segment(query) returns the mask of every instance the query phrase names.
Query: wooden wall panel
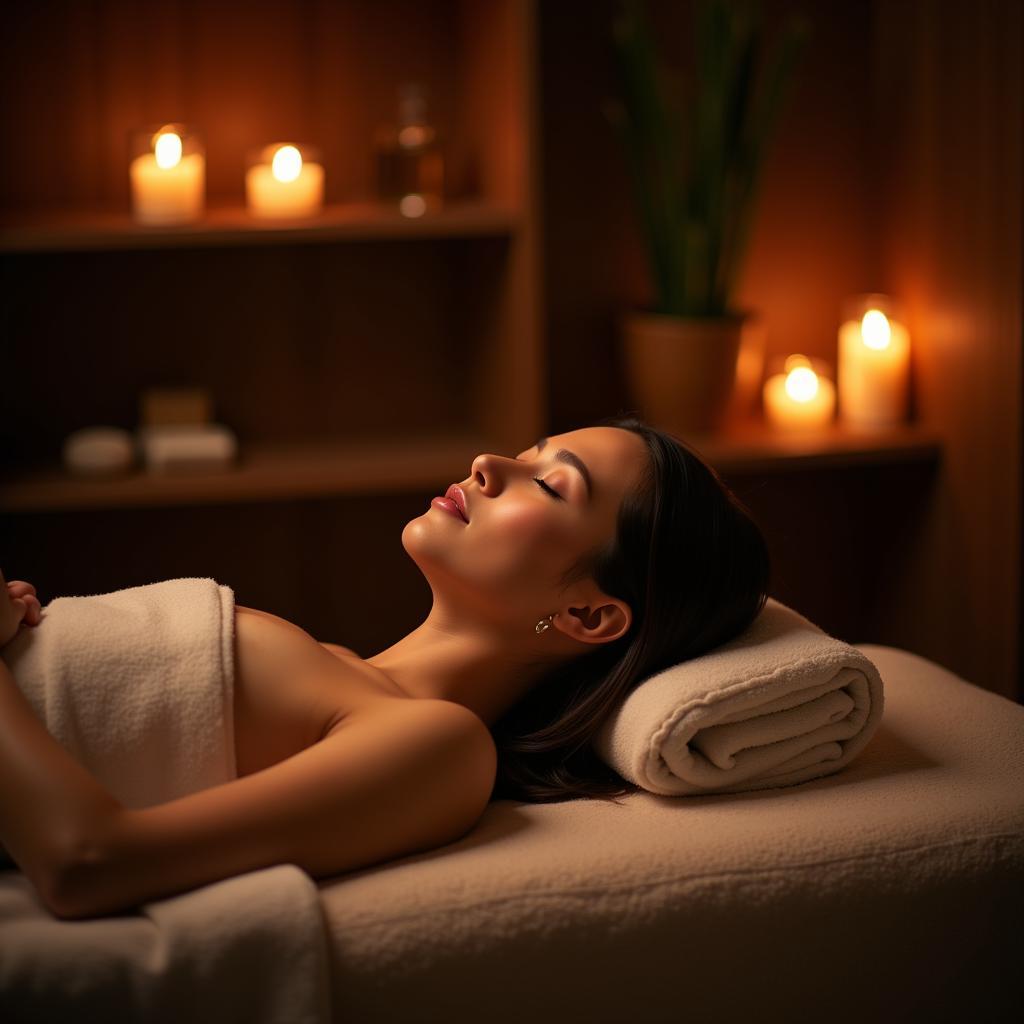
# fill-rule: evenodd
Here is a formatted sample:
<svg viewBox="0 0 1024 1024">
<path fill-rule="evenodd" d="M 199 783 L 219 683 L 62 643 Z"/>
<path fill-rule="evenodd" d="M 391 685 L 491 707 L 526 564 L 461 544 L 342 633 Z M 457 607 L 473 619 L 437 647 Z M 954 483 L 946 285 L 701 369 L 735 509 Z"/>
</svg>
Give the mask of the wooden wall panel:
<svg viewBox="0 0 1024 1024">
<path fill-rule="evenodd" d="M 463 398 L 487 434 L 509 449 L 531 443 L 543 430 L 544 405 L 541 393 L 542 310 L 537 290 L 541 239 L 537 230 L 539 174 L 536 164 L 537 72 L 534 51 L 536 44 L 536 3 L 486 4 L 465 0 L 462 6 L 467 58 L 461 83 L 464 87 L 463 112 L 474 128 L 466 135 L 488 141 L 478 149 L 478 161 L 466 170 L 478 178 L 483 193 L 522 213 L 509 245 L 507 272 L 499 281 L 490 306 L 492 315 L 475 341 L 480 370 L 478 386 Z M 485 122 L 496 118 L 505 130 L 489 130 Z M 528 388 L 509 388 L 512 380 L 530 381 Z"/>
<path fill-rule="evenodd" d="M 430 587 L 401 544 L 403 525 L 428 510 L 431 492 L 400 495 L 368 495 L 351 498 L 167 508 L 78 511 L 62 515 L 5 515 L 0 536 L 0 555 L 5 578 L 31 580 L 45 605 L 56 596 L 98 594 L 178 577 L 211 577 L 233 588 L 237 602 L 282 616 L 307 630 L 318 640 L 339 643 L 367 658 L 391 645 L 422 622 L 431 607 Z"/>
<path fill-rule="evenodd" d="M 133 127 L 174 118 L 196 124 L 206 137 L 209 204 L 241 203 L 245 151 L 282 137 L 312 142 L 323 148 L 328 203 L 371 197 L 373 130 L 397 113 L 397 86 L 412 79 L 426 83 L 432 119 L 445 145 L 448 199 L 479 198 L 507 207 L 511 231 L 493 236 L 407 237 L 246 246 L 243 238 L 212 246 L 0 254 L 0 325 L 5 361 L 0 380 L 0 463 L 53 463 L 68 432 L 98 422 L 135 429 L 141 387 L 197 384 L 211 390 L 215 416 L 247 442 L 406 437 L 422 443 L 434 434 L 475 434 L 493 424 L 521 446 L 541 433 L 534 174 L 533 0 L 235 0 L 42 0 L 6 11 L 0 42 L 0 131 L 7 145 L 0 166 L 0 215 L 66 207 L 128 209 L 128 133 Z M 0 561 L 9 577 L 31 579 L 46 600 L 61 594 L 99 592 L 180 575 L 213 576 L 234 587 L 239 601 L 283 615 L 319 636 L 369 655 L 412 629 L 429 610 L 429 588 L 401 548 L 401 527 L 427 509 L 432 493 L 408 493 L 400 460 L 385 491 L 319 500 L 5 514 L 0 525 Z"/>
<path fill-rule="evenodd" d="M 488 429 L 521 445 L 539 433 L 538 320 L 533 288 L 537 241 L 531 228 L 519 221 L 511 240 L 495 237 L 109 252 L 0 254 L 4 295 L 0 324 L 14 345 L 7 372 L 22 385 L 8 396 L 0 437 L 12 462 L 57 461 L 61 440 L 75 428 L 102 423 L 134 429 L 139 391 L 146 386 L 198 385 L 212 390 L 217 417 L 250 441 Z M 372 136 L 380 122 L 395 116 L 400 83 L 422 81 L 449 160 L 448 198 L 471 186 L 528 220 L 533 180 L 523 171 L 532 145 L 531 6 L 518 0 L 479 4 L 472 0 L 300 0 L 296 3 L 96 0 L 43 0 L 11 14 L 0 49 L 0 136 L 25 142 L 8 148 L 0 165 L 0 213 L 52 206 L 128 206 L 128 138 L 132 127 L 175 117 L 197 125 L 206 137 L 208 201 L 241 203 L 246 150 L 274 138 L 314 142 L 323 148 L 328 203 L 373 195 Z"/>
<path fill-rule="evenodd" d="M 14 207 L 100 205 L 128 209 L 129 134 L 139 127 L 170 120 L 190 122 L 201 130 L 206 140 L 208 201 L 242 203 L 247 150 L 287 138 L 321 147 L 326 168 L 325 202 L 362 200 L 373 196 L 371 140 L 376 126 L 398 114 L 398 84 L 413 78 L 425 84 L 433 120 L 446 139 L 459 138 L 456 164 L 479 143 L 461 109 L 469 100 L 458 86 L 463 30 L 455 0 L 377 0 L 373 3 L 320 0 L 223 0 L 214 4 L 200 0 L 40 0 L 5 15 L 5 31 L 0 36 L 0 130 L 7 146 L 0 174 L 0 209 Z M 454 174 L 452 196 L 460 194 L 464 175 Z"/>
<path fill-rule="evenodd" d="M 845 487 L 841 476 L 820 476 L 816 500 L 806 501 L 805 481 L 740 481 L 752 507 L 775 532 L 783 592 L 809 615 L 856 642 L 894 643 L 933 658 L 983 686 L 1019 697 L 1021 604 L 1021 6 L 1016 0 L 817 3 L 773 0 L 762 5 L 770 35 L 796 10 L 809 17 L 813 31 L 767 162 L 738 303 L 762 314 L 769 359 L 800 351 L 835 365 L 842 299 L 866 290 L 889 292 L 909 305 L 914 356 L 911 420 L 943 431 L 949 463 L 938 479 L 918 480 L 920 501 L 880 475 L 859 490 L 874 497 L 872 513 L 833 524 L 864 557 L 847 560 L 823 532 L 814 510 L 836 507 Z M 552 430 L 567 430 L 627 406 L 617 322 L 620 312 L 649 302 L 651 282 L 622 153 L 601 112 L 601 101 L 618 90 L 608 38 L 614 0 L 565 0 L 542 6 L 545 279 Z M 673 66 L 684 69 L 692 62 L 691 2 L 646 0 L 662 51 Z M 800 557 L 794 535 L 809 538 L 802 567 L 790 561 Z"/>
<path fill-rule="evenodd" d="M 483 388 L 477 369 L 480 324 L 493 324 L 494 279 L 500 275 L 507 245 L 499 239 L 465 240 L 421 240 L 398 246 L 386 240 L 345 244 L 78 254 L 0 255 L 5 300 L 0 316 L 3 334 L 13 342 L 5 356 L 5 378 L 20 385 L 3 391 L 5 415 L 0 423 L 0 463 L 58 463 L 63 439 L 79 427 L 103 424 L 134 430 L 139 422 L 139 396 L 144 387 L 202 386 L 212 393 L 215 419 L 237 432 L 240 443 L 328 438 L 369 438 L 463 430 L 469 420 L 460 403 Z"/>
<path fill-rule="evenodd" d="M 774 41 L 786 16 L 799 10 L 809 18 L 814 35 L 796 75 L 767 158 L 736 304 L 762 313 L 769 356 L 803 352 L 835 364 L 841 302 L 847 295 L 878 288 L 876 220 L 867 171 L 869 8 L 863 3 L 813 3 L 772 0 L 762 5 L 769 39 Z M 650 304 L 653 284 L 636 217 L 626 157 L 600 109 L 605 98 L 619 93 L 609 40 L 615 1 L 565 0 L 542 6 L 542 39 L 545 261 L 553 427 L 565 430 L 628 403 L 616 320 L 621 312 Z M 646 0 L 661 54 L 684 75 L 692 63 L 691 0 Z"/>
<path fill-rule="evenodd" d="M 969 4 L 909 0 L 902 4 L 876 3 L 874 121 L 876 125 L 874 174 L 883 185 L 885 288 L 905 299 L 913 345 L 913 379 L 920 421 L 942 433 L 946 454 L 942 482 L 909 548 L 907 571 L 887 610 L 909 646 L 992 690 L 1024 701 L 1021 673 L 1022 391 L 1022 184 L 1021 136 L 1024 123 L 1021 76 L 1022 6 L 1014 0 L 982 0 Z"/>
</svg>

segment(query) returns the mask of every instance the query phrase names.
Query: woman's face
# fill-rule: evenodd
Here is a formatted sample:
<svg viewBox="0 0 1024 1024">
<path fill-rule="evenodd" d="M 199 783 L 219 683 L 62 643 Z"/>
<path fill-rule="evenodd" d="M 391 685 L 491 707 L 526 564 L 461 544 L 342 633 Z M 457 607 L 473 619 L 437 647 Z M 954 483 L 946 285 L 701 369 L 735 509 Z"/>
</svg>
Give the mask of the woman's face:
<svg viewBox="0 0 1024 1024">
<path fill-rule="evenodd" d="M 468 523 L 433 503 L 427 512 L 408 523 L 402 533 L 403 546 L 425 575 L 434 592 L 499 623 L 530 624 L 557 608 L 563 597 L 558 580 L 578 556 L 614 539 L 618 512 L 624 496 L 637 487 L 649 456 L 644 440 L 634 432 L 614 427 L 590 427 L 553 436 L 510 457 L 482 453 L 473 462 L 469 479 L 458 483 L 464 493 Z"/>
</svg>

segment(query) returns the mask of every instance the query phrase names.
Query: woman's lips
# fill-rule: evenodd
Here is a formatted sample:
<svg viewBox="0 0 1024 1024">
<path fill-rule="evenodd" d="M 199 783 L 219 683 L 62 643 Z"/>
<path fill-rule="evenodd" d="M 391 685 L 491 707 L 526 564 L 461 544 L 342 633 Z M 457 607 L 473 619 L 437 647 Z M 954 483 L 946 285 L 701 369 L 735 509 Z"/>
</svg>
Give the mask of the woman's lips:
<svg viewBox="0 0 1024 1024">
<path fill-rule="evenodd" d="M 466 521 L 463 518 L 455 502 L 448 498 L 439 496 L 432 499 L 431 504 L 447 512 L 459 520 L 464 525 Z"/>
<path fill-rule="evenodd" d="M 463 518 L 468 524 L 469 518 L 465 495 L 461 487 L 453 482 L 445 492 L 444 497 L 454 502 Z"/>
</svg>

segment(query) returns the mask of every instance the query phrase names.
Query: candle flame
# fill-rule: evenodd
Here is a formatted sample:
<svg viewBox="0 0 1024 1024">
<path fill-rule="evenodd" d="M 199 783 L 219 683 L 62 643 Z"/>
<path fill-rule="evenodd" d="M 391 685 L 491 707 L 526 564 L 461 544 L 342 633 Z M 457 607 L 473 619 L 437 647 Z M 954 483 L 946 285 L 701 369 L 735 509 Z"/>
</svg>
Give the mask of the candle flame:
<svg viewBox="0 0 1024 1024">
<path fill-rule="evenodd" d="M 876 309 L 871 309 L 863 315 L 861 326 L 861 332 L 864 344 L 874 349 L 883 350 L 889 346 L 891 339 L 891 328 L 888 320 L 884 313 Z"/>
<path fill-rule="evenodd" d="M 154 143 L 154 152 L 157 165 L 162 169 L 169 169 L 174 167 L 180 162 L 182 155 L 182 143 L 180 137 L 173 131 L 157 133 Z"/>
<path fill-rule="evenodd" d="M 788 373 L 785 382 L 785 390 L 789 397 L 798 402 L 808 402 L 814 398 L 819 388 L 818 378 L 814 371 L 809 366 L 803 365 L 794 368 Z"/>
<path fill-rule="evenodd" d="M 291 145 L 284 145 L 277 149 L 272 159 L 272 174 L 275 179 L 281 182 L 293 181 L 299 177 L 302 167 L 302 158 L 298 149 Z"/>
</svg>

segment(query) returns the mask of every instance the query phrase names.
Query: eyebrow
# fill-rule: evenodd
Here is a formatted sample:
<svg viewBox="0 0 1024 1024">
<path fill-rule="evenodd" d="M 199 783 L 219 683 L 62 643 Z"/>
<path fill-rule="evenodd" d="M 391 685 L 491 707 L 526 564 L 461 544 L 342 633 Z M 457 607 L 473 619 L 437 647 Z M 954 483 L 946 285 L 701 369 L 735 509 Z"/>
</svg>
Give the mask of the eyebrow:
<svg viewBox="0 0 1024 1024">
<path fill-rule="evenodd" d="M 555 459 L 576 468 L 583 478 L 586 485 L 588 503 L 592 500 L 593 485 L 591 476 L 587 466 L 574 452 L 561 448 L 555 452 Z M 538 451 L 542 451 L 548 442 L 548 438 L 542 437 L 534 444 Z"/>
</svg>

